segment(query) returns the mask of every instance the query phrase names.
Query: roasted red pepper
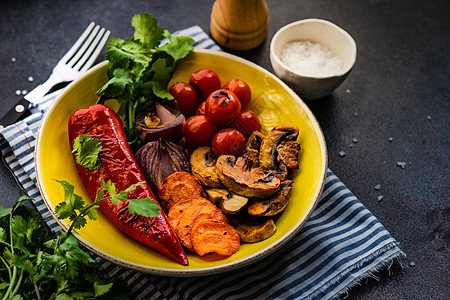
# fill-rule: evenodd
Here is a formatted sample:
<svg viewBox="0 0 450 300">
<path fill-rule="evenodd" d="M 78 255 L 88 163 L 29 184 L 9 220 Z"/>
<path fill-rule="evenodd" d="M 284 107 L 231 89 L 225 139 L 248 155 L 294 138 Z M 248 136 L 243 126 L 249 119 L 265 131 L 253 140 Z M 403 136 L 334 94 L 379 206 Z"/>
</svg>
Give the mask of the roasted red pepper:
<svg viewBox="0 0 450 300">
<path fill-rule="evenodd" d="M 127 141 L 121 120 L 115 112 L 107 106 L 96 104 L 84 109 L 80 109 L 73 113 L 69 121 L 69 142 L 73 150 L 73 141 L 83 133 L 99 139 L 102 145 L 102 151 L 99 156 L 102 162 L 99 168 L 91 171 L 76 163 L 78 173 L 90 195 L 94 200 L 97 191 L 101 186 L 101 182 L 110 180 L 115 184 L 117 191 L 122 191 L 134 184 L 145 181 L 145 177 L 140 170 Z M 168 222 L 167 218 L 162 209 L 157 217 L 145 217 L 129 213 L 126 200 L 115 206 L 110 199 L 99 203 L 100 210 L 121 230 L 136 240 L 158 251 L 168 257 L 183 265 L 188 265 L 188 259 L 176 235 Z M 129 198 L 139 199 L 150 197 L 157 201 L 149 186 L 145 182 L 130 193 Z"/>
</svg>

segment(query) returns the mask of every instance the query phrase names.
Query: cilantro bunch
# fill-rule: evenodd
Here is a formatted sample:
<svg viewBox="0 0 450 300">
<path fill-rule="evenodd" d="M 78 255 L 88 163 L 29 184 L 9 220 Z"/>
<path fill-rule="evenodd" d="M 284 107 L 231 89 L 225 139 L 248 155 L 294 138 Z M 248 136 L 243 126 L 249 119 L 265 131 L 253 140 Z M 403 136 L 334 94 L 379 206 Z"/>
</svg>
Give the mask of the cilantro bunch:
<svg viewBox="0 0 450 300">
<path fill-rule="evenodd" d="M 95 262 L 80 246 L 74 236 L 62 233 L 58 237 L 48 229 L 36 209 L 22 204 L 24 201 L 33 200 L 23 195 L 12 208 L 4 208 L 0 206 L 0 299 L 125 299 L 129 294 L 129 289 L 126 284 L 118 279 L 107 279 L 99 272 Z"/>
<path fill-rule="evenodd" d="M 99 270 L 95 262 L 85 251 L 72 234 L 73 230 L 85 227 L 87 219 L 96 220 L 98 204 L 103 201 L 111 199 L 115 205 L 121 200 L 129 201 L 129 212 L 147 216 L 156 216 L 160 213 L 160 209 L 156 202 L 150 198 L 140 199 L 128 199 L 128 194 L 138 186 L 134 184 L 124 191 L 116 192 L 114 184 L 109 181 L 102 184 L 93 203 L 85 203 L 81 196 L 75 194 L 73 185 L 65 181 L 58 181 L 64 189 L 64 200 L 55 209 L 58 218 L 71 220 L 71 224 L 67 233 L 63 232 L 57 235 L 47 228 L 40 215 L 34 207 L 25 207 L 22 202 L 34 200 L 24 195 L 16 202 L 12 208 L 3 208 L 0 204 L 0 299 L 96 299 L 125 299 L 129 297 L 130 291 L 125 282 L 117 278 L 113 279 L 105 277 Z"/>
<path fill-rule="evenodd" d="M 108 68 L 110 79 L 97 93 L 101 103 L 108 99 L 116 99 L 120 105 L 118 113 L 124 120 L 125 130 L 130 146 L 137 142 L 137 135 L 132 126 L 137 112 L 147 109 L 153 105 L 155 101 L 169 101 L 173 99 L 167 89 L 168 84 L 174 71 L 177 61 L 183 58 L 193 49 L 191 45 L 195 41 L 189 36 L 173 36 L 157 24 L 157 19 L 150 14 L 140 14 L 133 17 L 131 24 L 135 29 L 134 36 L 125 40 L 117 38 L 111 39 L 108 43 L 105 57 L 109 61 Z M 162 43 L 165 38 L 167 38 L 167 43 Z"/>
</svg>

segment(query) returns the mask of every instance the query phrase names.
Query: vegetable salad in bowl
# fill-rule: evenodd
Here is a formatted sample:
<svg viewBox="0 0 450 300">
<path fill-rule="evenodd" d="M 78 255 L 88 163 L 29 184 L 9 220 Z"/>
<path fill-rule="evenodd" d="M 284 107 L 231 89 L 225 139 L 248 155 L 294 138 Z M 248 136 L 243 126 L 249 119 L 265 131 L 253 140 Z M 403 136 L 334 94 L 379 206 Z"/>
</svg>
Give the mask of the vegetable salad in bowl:
<svg viewBox="0 0 450 300">
<path fill-rule="evenodd" d="M 216 51 L 192 49 L 191 37 L 174 36 L 157 26 L 157 21 L 150 14 L 133 17 L 134 37 L 125 40 L 113 39 L 109 42 L 106 54 L 107 62 L 100 64 L 66 89 L 45 114 L 38 136 L 36 164 L 39 184 L 45 202 L 61 226 L 68 230 L 71 216 L 57 213 L 63 191 L 57 181 L 71 183 L 77 196 L 94 205 L 102 211 L 86 215 L 85 222 L 72 230 L 79 241 L 90 250 L 120 265 L 150 273 L 179 276 L 196 276 L 220 272 L 245 265 L 263 257 L 284 244 L 299 230 L 314 209 L 323 186 L 326 168 L 326 148 L 322 133 L 313 115 L 300 98 L 269 72 L 249 62 L 229 54 Z M 53 148 L 57 150 L 52 158 L 41 154 Z M 71 157 L 72 163 L 63 168 L 61 163 Z"/>
</svg>

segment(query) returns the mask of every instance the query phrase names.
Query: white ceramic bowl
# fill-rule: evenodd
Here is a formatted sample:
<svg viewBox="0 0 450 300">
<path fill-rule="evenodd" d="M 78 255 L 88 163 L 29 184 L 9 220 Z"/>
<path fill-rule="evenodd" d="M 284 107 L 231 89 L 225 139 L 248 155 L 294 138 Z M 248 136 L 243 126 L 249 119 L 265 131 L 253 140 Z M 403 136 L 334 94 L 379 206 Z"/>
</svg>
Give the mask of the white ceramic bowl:
<svg viewBox="0 0 450 300">
<path fill-rule="evenodd" d="M 276 74 L 305 100 L 315 100 L 327 96 L 332 92 L 341 84 L 351 71 L 355 63 L 357 54 L 357 48 L 354 39 L 345 31 L 336 25 L 328 21 L 319 19 L 306 19 L 291 23 L 283 27 L 276 33 L 272 39 L 270 47 L 270 58 L 272 66 Z M 313 76 L 296 72 L 281 61 L 281 54 L 283 48 L 287 43 L 300 40 L 308 40 L 326 46 L 332 52 L 342 60 L 342 68 L 340 72 L 323 76 Z"/>
</svg>

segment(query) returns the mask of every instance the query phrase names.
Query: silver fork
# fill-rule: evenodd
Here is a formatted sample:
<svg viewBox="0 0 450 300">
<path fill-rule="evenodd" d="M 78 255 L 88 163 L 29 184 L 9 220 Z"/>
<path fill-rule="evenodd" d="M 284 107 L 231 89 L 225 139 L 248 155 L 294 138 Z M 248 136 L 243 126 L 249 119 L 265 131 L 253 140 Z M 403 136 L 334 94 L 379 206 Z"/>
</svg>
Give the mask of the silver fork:
<svg viewBox="0 0 450 300">
<path fill-rule="evenodd" d="M 11 124 L 15 122 L 24 114 L 30 103 L 39 99 L 45 95 L 51 88 L 60 83 L 73 81 L 79 77 L 91 67 L 102 50 L 108 39 L 110 31 L 100 27 L 92 21 L 76 42 L 61 59 L 54 68 L 47 81 L 38 86 L 24 96 L 0 121 L 0 128 Z"/>
</svg>

